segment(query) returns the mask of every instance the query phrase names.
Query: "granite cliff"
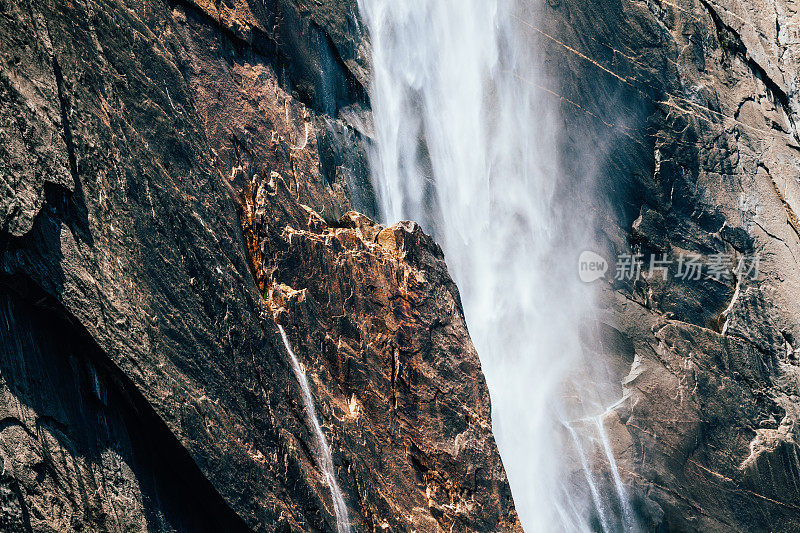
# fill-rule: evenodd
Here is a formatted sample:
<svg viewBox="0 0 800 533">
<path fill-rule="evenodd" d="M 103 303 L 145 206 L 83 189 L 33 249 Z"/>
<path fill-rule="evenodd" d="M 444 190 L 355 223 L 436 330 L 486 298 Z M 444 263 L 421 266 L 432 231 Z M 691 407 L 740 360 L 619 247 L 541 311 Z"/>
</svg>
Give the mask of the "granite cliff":
<svg viewBox="0 0 800 533">
<path fill-rule="evenodd" d="M 354 3 L 316 1 L 241 2 L 105 1 L 34 2 L 14 0 L 0 4 L 0 177 L 2 318 L 0 328 L 0 453 L 0 529 L 8 531 L 336 531 L 331 495 L 322 476 L 301 394 L 276 324 L 283 324 L 308 377 L 353 527 L 358 530 L 503 530 L 519 528 L 511 496 L 491 433 L 488 393 L 464 323 L 458 295 L 438 247 L 412 223 L 383 229 L 352 209 L 372 214 L 372 195 L 363 154 L 369 124 L 364 86 L 368 71 Z"/>
<path fill-rule="evenodd" d="M 488 392 L 466 327 L 459 297 L 438 245 L 411 221 L 384 228 L 378 224 L 364 150 L 371 133 L 368 96 L 369 48 L 354 1 L 261 0 L 0 0 L 0 460 L 0 531 L 336 531 L 333 503 L 319 464 L 299 387 L 277 328 L 282 325 L 306 374 L 355 531 L 512 531 L 521 529 L 492 432 Z M 685 0 L 546 0 L 521 21 L 545 57 L 550 83 L 541 96 L 558 100 L 563 120 L 562 165 L 572 175 L 598 177 L 583 206 L 600 221 L 596 240 L 603 255 L 642 254 L 642 259 L 686 254 L 760 257 L 759 275 L 680 280 L 677 276 L 598 281 L 602 309 L 593 328 L 602 334 L 595 356 L 608 363 L 621 400 L 602 417 L 619 471 L 642 529 L 658 531 L 795 531 L 800 529 L 798 434 L 800 411 L 800 268 L 798 85 L 800 17 L 795 1 Z M 611 467 L 599 451 L 593 466 L 613 486 Z M 584 473 L 575 469 L 576 491 Z"/>
<path fill-rule="evenodd" d="M 792 1 L 639 1 L 577 2 L 549 0 L 530 29 L 549 57 L 554 92 L 561 96 L 567 132 L 563 140 L 564 162 L 578 175 L 599 175 L 595 199 L 587 204 L 601 222 L 597 237 L 599 248 L 612 263 L 621 254 L 640 254 L 646 272 L 653 257 L 673 259 L 669 274 L 603 282 L 599 325 L 605 341 L 598 354 L 617 370 L 620 402 L 603 417 L 621 476 L 646 529 L 669 531 L 796 531 L 800 526 L 798 423 L 800 393 L 797 344 L 800 309 L 797 304 L 799 235 L 797 216 L 800 181 L 798 121 L 798 6 Z M 678 276 L 678 258 L 695 254 L 707 265 L 716 257 L 729 257 L 724 275 L 686 281 Z M 757 275 L 735 275 L 738 260 L 761 257 Z M 607 463 L 600 457 L 598 463 L 610 480 Z"/>
</svg>

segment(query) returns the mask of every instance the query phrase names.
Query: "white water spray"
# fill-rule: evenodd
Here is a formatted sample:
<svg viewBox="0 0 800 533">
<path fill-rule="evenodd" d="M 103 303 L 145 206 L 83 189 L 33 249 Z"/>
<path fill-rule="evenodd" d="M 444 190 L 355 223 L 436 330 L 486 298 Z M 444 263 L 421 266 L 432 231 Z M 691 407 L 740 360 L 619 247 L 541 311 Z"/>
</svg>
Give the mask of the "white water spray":
<svg viewBox="0 0 800 533">
<path fill-rule="evenodd" d="M 579 437 L 565 427 L 566 418 L 590 414 L 567 412 L 566 387 L 583 363 L 580 328 L 592 305 L 592 295 L 575 274 L 577 259 L 593 223 L 576 198 L 569 198 L 570 180 L 559 173 L 557 103 L 542 88 L 540 60 L 520 21 L 535 16 L 531 7 L 514 0 L 358 0 L 362 16 L 368 27 L 372 46 L 373 80 L 370 92 L 376 133 L 369 161 L 384 223 L 413 218 L 442 244 L 450 271 L 459 286 L 470 333 L 479 353 L 492 398 L 494 431 L 523 526 L 529 531 L 573 531 L 590 529 L 587 513 L 594 505 L 603 530 L 610 529 L 600 491 L 614 488 L 598 487 L 583 449 L 577 446 L 592 502 L 577 502 L 567 481 L 564 449 Z M 583 398 L 578 403 L 585 410 L 590 402 Z"/>
<path fill-rule="evenodd" d="M 305 374 L 291 347 L 286 334 L 282 326 L 278 326 L 283 342 L 292 362 L 292 367 L 296 378 L 301 387 L 305 408 L 313 427 L 318 453 L 318 459 L 324 478 L 330 489 L 337 526 L 337 533 L 349 533 L 351 528 L 346 504 L 335 475 L 333 460 L 330 449 L 317 417 L 314 400 Z"/>
</svg>

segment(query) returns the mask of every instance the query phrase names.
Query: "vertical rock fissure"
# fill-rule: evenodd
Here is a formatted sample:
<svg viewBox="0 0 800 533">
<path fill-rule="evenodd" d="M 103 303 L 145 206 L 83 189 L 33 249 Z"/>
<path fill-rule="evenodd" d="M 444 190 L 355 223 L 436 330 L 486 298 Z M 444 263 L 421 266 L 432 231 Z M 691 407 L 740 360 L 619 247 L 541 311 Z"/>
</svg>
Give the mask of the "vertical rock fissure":
<svg viewBox="0 0 800 533">
<path fill-rule="evenodd" d="M 53 55 L 52 62 L 54 75 L 56 82 L 64 138 L 68 156 L 70 171 L 76 185 L 79 179 L 78 176 L 77 162 L 71 126 L 69 119 L 67 102 L 62 71 L 55 55 Z"/>
</svg>

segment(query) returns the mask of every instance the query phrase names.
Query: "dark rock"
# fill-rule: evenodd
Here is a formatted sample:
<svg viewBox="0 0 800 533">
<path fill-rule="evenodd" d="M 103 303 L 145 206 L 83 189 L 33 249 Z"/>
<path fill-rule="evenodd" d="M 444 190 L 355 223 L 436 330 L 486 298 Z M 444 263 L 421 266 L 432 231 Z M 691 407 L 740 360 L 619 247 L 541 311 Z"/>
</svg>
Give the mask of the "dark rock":
<svg viewBox="0 0 800 533">
<path fill-rule="evenodd" d="M 382 231 L 352 215 L 335 228 L 350 209 L 375 210 L 364 159 L 366 56 L 353 2 L 53 1 L 0 3 L 0 156 L 0 223 L 0 374 L 2 382 L 0 445 L 7 467 L 0 478 L 0 528 L 5 530 L 332 531 L 336 528 L 328 487 L 320 474 L 300 393 L 270 307 L 274 283 L 290 283 L 310 296 L 287 298 L 285 322 L 301 358 L 309 364 L 309 377 L 353 523 L 361 530 L 383 527 L 432 531 L 446 527 L 488 529 L 518 527 L 509 488 L 490 432 L 488 394 L 460 312 L 457 290 L 448 277 L 438 247 L 412 225 Z M 384 235 L 385 245 L 362 238 Z M 362 292 L 347 298 L 348 283 Z M 330 298 L 319 283 L 331 283 Z M 351 417 L 351 401 L 361 415 Z M 353 315 L 338 313 L 347 304 Z"/>
<path fill-rule="evenodd" d="M 800 311 L 795 296 L 800 288 L 800 240 L 796 214 L 800 199 L 796 92 L 797 64 L 792 33 L 796 29 L 795 12 L 784 3 L 726 1 L 670 2 L 621 0 L 608 2 L 563 2 L 545 7 L 539 17 L 544 31 L 584 56 L 579 56 L 550 40 L 539 40 L 562 102 L 566 126 L 564 165 L 586 180 L 584 169 L 601 168 L 595 175 L 604 195 L 589 201 L 600 214 L 601 244 L 622 253 L 642 253 L 645 270 L 651 257 L 697 254 L 706 265 L 714 254 L 729 254 L 734 265 L 744 256 L 760 255 L 759 276 L 677 280 L 674 263 L 666 281 L 658 274 L 635 283 L 618 283 L 602 288 L 603 320 L 627 341 L 635 351 L 629 375 L 621 380 L 624 399 L 604 418 L 621 475 L 644 524 L 660 531 L 796 531 L 800 526 L 797 492 L 798 376 L 794 344 Z M 619 351 L 609 348 L 603 356 L 618 361 Z M 608 473 L 608 465 L 600 456 L 597 467 Z M 615 74 L 617 78 L 587 60 L 587 56 Z M 649 503 L 637 504 L 644 493 Z"/>
</svg>

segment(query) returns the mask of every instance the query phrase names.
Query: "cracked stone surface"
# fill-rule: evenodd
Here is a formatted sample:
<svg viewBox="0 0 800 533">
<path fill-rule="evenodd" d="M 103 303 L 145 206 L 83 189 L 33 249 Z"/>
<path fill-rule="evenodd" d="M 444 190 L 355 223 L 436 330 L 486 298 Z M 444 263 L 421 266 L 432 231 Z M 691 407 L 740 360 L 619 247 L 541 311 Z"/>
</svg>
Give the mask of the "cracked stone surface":
<svg viewBox="0 0 800 533">
<path fill-rule="evenodd" d="M 63 81 L 59 66 L 53 52 L 47 21 L 38 13 L 30 10 L 27 2 L 3 4 L 5 17 L 3 29 L 0 33 L 0 165 L 0 228 L 14 236 L 21 236 L 31 229 L 34 219 L 44 203 L 44 186 L 46 182 L 71 190 L 74 186 L 68 152 L 71 135 L 61 127 L 62 122 L 69 119 L 63 100 Z"/>
<path fill-rule="evenodd" d="M 698 281 L 677 279 L 675 263 L 666 281 L 659 275 L 636 282 L 612 280 L 600 284 L 600 318 L 608 347 L 599 354 L 616 374 L 622 400 L 603 417 L 622 479 L 644 527 L 673 531 L 794 531 L 800 528 L 798 425 L 800 390 L 798 353 L 800 228 L 797 220 L 800 180 L 800 142 L 797 128 L 798 22 L 797 3 L 725 0 L 583 2 L 553 0 L 537 14 L 543 30 L 618 75 L 611 75 L 551 40 L 541 39 L 554 91 L 582 107 L 561 102 L 568 134 L 563 139 L 565 165 L 577 176 L 588 174 L 597 178 L 599 194 L 589 203 L 599 222 L 598 248 L 610 259 L 621 253 L 642 253 L 646 271 L 651 257 L 698 254 L 706 265 L 715 254 L 728 254 L 735 260 L 760 254 L 759 276 L 704 277 Z M 599 450 L 595 468 L 612 483 L 609 465 Z"/>
</svg>

